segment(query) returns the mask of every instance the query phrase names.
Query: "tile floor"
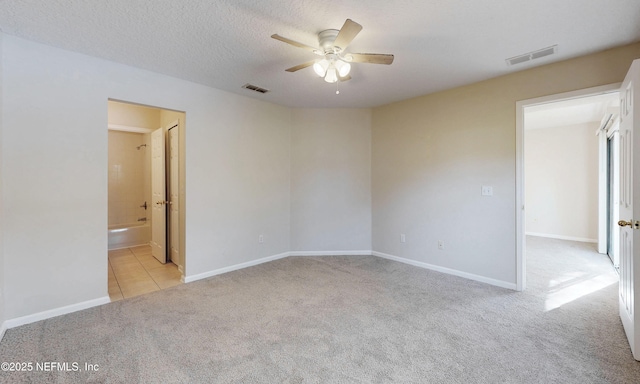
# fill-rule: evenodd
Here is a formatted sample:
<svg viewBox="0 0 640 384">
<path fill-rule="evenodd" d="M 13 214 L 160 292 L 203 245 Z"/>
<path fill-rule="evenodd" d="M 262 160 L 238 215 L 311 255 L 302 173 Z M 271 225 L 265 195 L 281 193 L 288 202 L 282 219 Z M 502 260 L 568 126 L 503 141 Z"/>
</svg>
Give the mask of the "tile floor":
<svg viewBox="0 0 640 384">
<path fill-rule="evenodd" d="M 115 301 L 136 296 L 181 284 L 181 274 L 176 265 L 170 262 L 162 264 L 151 255 L 151 247 L 148 245 L 144 245 L 123 249 L 108 251 L 109 266 L 108 283 L 108 290 L 111 301 Z"/>
</svg>

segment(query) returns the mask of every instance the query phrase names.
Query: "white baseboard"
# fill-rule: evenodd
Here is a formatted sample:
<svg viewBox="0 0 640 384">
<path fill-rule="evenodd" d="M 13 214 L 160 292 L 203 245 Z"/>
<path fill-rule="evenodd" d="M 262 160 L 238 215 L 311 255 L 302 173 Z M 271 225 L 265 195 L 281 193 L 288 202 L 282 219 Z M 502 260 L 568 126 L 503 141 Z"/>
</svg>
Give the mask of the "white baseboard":
<svg viewBox="0 0 640 384">
<path fill-rule="evenodd" d="M 251 261 L 222 268 L 194 275 L 183 277 L 183 282 L 188 283 L 214 276 L 233 271 L 257 265 L 291 256 L 301 257 L 308 256 L 342 256 L 365 255 L 372 255 L 372 250 L 360 250 L 358 251 L 297 251 L 287 252 Z"/>
<path fill-rule="evenodd" d="M 253 266 L 287 257 L 291 254 L 288 252 L 279 254 L 259 259 L 218 269 L 194 275 L 188 276 L 184 276 L 184 283 L 188 283 L 210 277 L 229 272 Z"/>
<path fill-rule="evenodd" d="M 512 290 L 516 290 L 516 284 L 494 279 L 457 270 L 408 259 L 395 256 L 379 252 L 373 251 L 371 255 L 383 258 L 427 269 L 468 279 Z"/>
<path fill-rule="evenodd" d="M 289 252 L 289 256 L 303 257 L 306 256 L 349 256 L 368 255 L 372 255 L 372 250 L 357 250 L 355 251 L 293 251 Z"/>
<path fill-rule="evenodd" d="M 596 243 L 599 241 L 596 239 L 585 238 L 577 237 L 567 236 L 551 234 L 547 234 L 534 232 L 526 232 L 525 235 L 530 236 L 549 238 L 556 239 L 573 241 L 582 242 L 592 243 Z"/>
<path fill-rule="evenodd" d="M 321 256 L 344 256 L 371 255 L 435 271 L 465 278 L 508 289 L 516 290 L 516 284 L 490 278 L 430 264 L 370 250 L 360 250 L 358 251 L 295 251 L 287 252 L 255 260 L 194 275 L 183 277 L 184 283 L 188 283 L 229 272 L 257 265 L 291 256 L 296 257 Z"/>
<path fill-rule="evenodd" d="M 42 320 L 86 309 L 105 304 L 110 303 L 110 298 L 107 296 L 100 298 L 91 300 L 75 304 L 49 310 L 25 316 L 7 320 L 3 323 L 3 328 L 10 329 L 19 326 L 28 324 Z"/>
<path fill-rule="evenodd" d="M 460 271 L 413 260 L 399 257 L 379 252 L 368 250 L 361 250 L 357 251 L 297 251 L 287 252 L 206 272 L 190 276 L 182 276 L 183 283 L 188 283 L 225 273 L 261 264 L 291 256 L 303 257 L 308 256 L 343 256 L 370 255 L 387 259 L 435 271 L 465 278 L 509 289 L 516 290 L 516 284 L 493 279 Z M 104 297 L 67 306 L 53 309 L 25 316 L 4 321 L 0 327 L 0 342 L 7 329 L 78 311 L 105 304 L 110 303 L 109 296 Z"/>
</svg>

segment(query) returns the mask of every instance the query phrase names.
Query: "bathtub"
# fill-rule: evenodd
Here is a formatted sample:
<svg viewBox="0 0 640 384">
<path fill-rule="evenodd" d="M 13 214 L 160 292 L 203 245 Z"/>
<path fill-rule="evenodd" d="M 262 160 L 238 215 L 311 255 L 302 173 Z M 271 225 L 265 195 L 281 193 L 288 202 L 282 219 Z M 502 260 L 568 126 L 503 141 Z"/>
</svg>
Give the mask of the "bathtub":
<svg viewBox="0 0 640 384">
<path fill-rule="evenodd" d="M 108 231 L 108 249 L 110 250 L 148 244 L 151 238 L 151 230 L 149 222 L 138 222 L 138 223 L 109 226 Z"/>
</svg>

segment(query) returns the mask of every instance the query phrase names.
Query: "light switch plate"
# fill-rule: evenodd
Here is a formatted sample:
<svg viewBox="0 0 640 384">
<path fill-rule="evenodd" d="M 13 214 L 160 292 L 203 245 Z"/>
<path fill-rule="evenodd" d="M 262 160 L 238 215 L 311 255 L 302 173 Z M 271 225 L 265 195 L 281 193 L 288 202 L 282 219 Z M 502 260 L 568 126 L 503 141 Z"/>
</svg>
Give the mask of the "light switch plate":
<svg viewBox="0 0 640 384">
<path fill-rule="evenodd" d="M 481 192 L 482 196 L 493 196 L 493 187 L 491 186 L 482 186 Z"/>
</svg>

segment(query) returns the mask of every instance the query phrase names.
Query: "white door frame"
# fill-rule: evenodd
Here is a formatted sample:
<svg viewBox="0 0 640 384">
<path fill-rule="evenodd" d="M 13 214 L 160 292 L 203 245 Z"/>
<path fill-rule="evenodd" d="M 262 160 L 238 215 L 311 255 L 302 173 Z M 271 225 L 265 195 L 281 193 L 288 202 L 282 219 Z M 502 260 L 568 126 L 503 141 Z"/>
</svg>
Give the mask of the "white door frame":
<svg viewBox="0 0 640 384">
<path fill-rule="evenodd" d="M 613 170 L 610 180 L 606 180 L 609 184 L 611 195 L 607 196 L 609 201 L 607 203 L 611 211 L 610 222 L 607 229 L 611 236 L 607 241 L 607 254 L 611 260 L 615 269 L 619 271 L 619 234 L 618 227 L 620 194 L 619 196 L 620 173 L 620 167 L 619 160 L 620 156 L 619 143 L 619 117 L 616 117 L 613 123 L 609 127 L 606 132 L 607 140 L 612 142 L 611 150 L 610 154 L 608 149 L 606 154 L 609 159 L 613 159 L 613 164 L 606 164 L 609 168 L 613 165 Z M 611 172 L 608 168 L 607 172 Z"/>
<path fill-rule="evenodd" d="M 180 138 L 180 119 L 174 121 L 166 126 L 167 138 L 166 146 L 167 150 L 166 157 L 166 175 L 167 199 L 169 203 L 167 215 L 167 227 L 168 231 L 167 240 L 167 249 L 169 257 L 174 264 L 176 264 L 181 272 L 183 271 L 183 264 L 181 259 L 180 244 L 180 196 Z M 172 137 L 174 135 L 178 145 L 174 147 Z"/>
<path fill-rule="evenodd" d="M 152 192 L 151 211 L 152 234 L 150 243 L 152 250 L 152 254 L 160 263 L 165 264 L 167 261 L 167 212 L 166 179 L 166 129 L 162 127 L 155 130 L 151 133 L 151 188 Z"/>
<path fill-rule="evenodd" d="M 524 162 L 524 108 L 554 102 L 591 96 L 615 92 L 619 91 L 621 83 L 616 83 L 595 87 L 540 97 L 516 102 L 516 208 L 516 288 L 519 292 L 525 290 L 526 286 L 525 231 L 525 217 Z"/>
</svg>

